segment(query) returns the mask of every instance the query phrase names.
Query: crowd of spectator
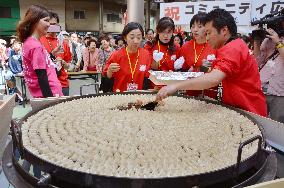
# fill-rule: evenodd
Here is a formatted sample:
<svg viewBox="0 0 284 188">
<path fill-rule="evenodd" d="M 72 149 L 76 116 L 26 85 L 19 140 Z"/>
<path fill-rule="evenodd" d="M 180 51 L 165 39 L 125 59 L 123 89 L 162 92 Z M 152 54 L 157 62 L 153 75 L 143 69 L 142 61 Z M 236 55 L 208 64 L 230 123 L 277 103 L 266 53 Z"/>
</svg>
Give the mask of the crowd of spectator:
<svg viewBox="0 0 284 188">
<path fill-rule="evenodd" d="M 56 94 L 61 95 L 69 95 L 69 84 L 67 72 L 90 71 L 100 72 L 103 76 L 102 83 L 108 79 L 124 79 L 124 75 L 118 73 L 122 65 L 116 64 L 120 61 L 129 61 L 130 71 L 132 71 L 131 63 L 136 61 L 135 68 L 139 59 L 139 51 L 145 58 L 140 61 L 145 61 L 148 57 L 144 54 L 145 50 L 149 53 L 150 63 L 149 69 L 164 71 L 194 71 L 211 72 L 211 62 L 215 57 L 217 53 L 209 44 L 205 27 L 207 14 L 201 13 L 194 16 L 190 23 L 191 32 L 175 33 L 175 25 L 172 19 L 165 17 L 160 19 L 155 30 L 149 29 L 145 32 L 139 25 L 131 23 L 124 28 L 121 35 L 116 35 L 101 33 L 98 36 L 89 31 L 83 36 L 75 32 L 62 31 L 59 22 L 59 18 L 56 13 L 47 11 L 44 7 L 38 7 L 33 5 L 29 10 L 32 14 L 38 14 L 40 18 L 49 20 L 37 20 L 39 25 L 43 21 L 42 26 L 30 31 L 25 31 L 25 20 L 21 21 L 18 27 L 18 37 L 14 36 L 10 36 L 10 41 L 0 39 L 0 85 L 5 85 L 7 95 L 16 93 L 20 103 L 24 100 L 20 91 L 16 85 L 15 76 L 23 74 L 30 75 L 29 71 L 23 73 L 23 69 L 25 62 L 34 61 L 28 57 L 30 52 L 22 52 L 23 43 L 30 37 L 31 43 L 35 45 L 42 45 L 49 55 L 46 57 L 44 53 L 41 54 L 43 59 L 50 58 L 56 69 L 56 74 L 60 84 L 61 91 Z M 281 109 L 284 105 L 283 98 L 284 94 L 283 67 L 284 58 L 283 51 L 283 36 L 279 36 L 274 30 L 268 29 L 269 36 L 263 41 L 254 40 L 251 36 L 242 35 L 233 33 L 234 36 L 229 39 L 225 44 L 237 39 L 241 39 L 247 45 L 250 55 L 253 55 L 259 68 L 262 90 L 266 97 L 268 111 L 271 117 L 278 121 L 284 122 L 283 113 Z M 45 83 L 41 80 L 50 80 L 50 74 L 46 72 L 41 72 L 39 67 L 39 71 L 37 71 L 39 86 L 42 90 L 42 95 L 32 97 L 44 97 L 55 96 L 52 92 L 52 83 Z M 131 72 L 132 76 L 132 83 L 127 85 L 121 86 L 124 90 L 131 88 L 142 88 L 143 83 L 143 79 L 139 78 L 142 85 L 133 82 L 133 72 Z M 116 80 L 110 91 L 116 91 L 121 89 Z M 133 50 L 137 55 L 137 62 L 129 51 Z M 196 91 L 188 94 L 195 96 L 201 93 Z M 144 65 L 140 64 L 140 71 L 144 71 Z M 34 59 L 41 57 L 39 54 L 35 53 Z M 37 39 L 36 44 L 32 42 L 32 38 Z M 46 12 L 46 16 L 38 11 Z M 153 85 L 147 88 L 156 88 Z M 29 79 L 25 80 L 29 85 Z M 281 26 L 284 28 L 284 21 Z M 208 93 L 209 97 L 213 94 Z M 116 78 L 120 74 L 120 78 Z"/>
</svg>

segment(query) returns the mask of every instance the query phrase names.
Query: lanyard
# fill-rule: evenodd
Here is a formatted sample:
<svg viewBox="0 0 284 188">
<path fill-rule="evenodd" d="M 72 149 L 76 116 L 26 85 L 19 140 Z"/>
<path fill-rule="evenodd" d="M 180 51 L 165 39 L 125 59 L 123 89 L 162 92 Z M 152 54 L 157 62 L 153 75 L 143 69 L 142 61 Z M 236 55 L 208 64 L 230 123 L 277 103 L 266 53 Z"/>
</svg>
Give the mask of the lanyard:
<svg viewBox="0 0 284 188">
<path fill-rule="evenodd" d="M 161 63 L 160 62 L 159 60 L 158 64 L 158 68 L 162 67 L 161 66 L 161 64 L 164 63 L 165 60 L 167 59 L 168 53 L 166 52 L 165 58 L 163 62 Z M 158 41 L 158 50 L 159 54 L 161 51 L 159 39 Z"/>
<path fill-rule="evenodd" d="M 197 54 L 196 47 L 196 43 L 194 39 L 194 54 L 195 52 L 194 57 L 194 63 L 193 67 L 195 67 L 201 55 L 205 48 L 206 44 L 206 42 L 204 45 L 200 53 L 199 54 L 198 56 Z"/>
<path fill-rule="evenodd" d="M 50 40 L 46 37 L 47 40 L 50 47 L 50 54 L 57 46 L 59 44 L 56 44 L 56 47 L 53 47 L 53 46 Z M 56 42 L 57 43 L 57 39 Z"/>
<path fill-rule="evenodd" d="M 129 65 L 132 78 L 132 81 L 133 83 L 135 71 L 138 63 L 139 57 L 139 50 L 138 48 L 138 53 L 136 63 L 135 61 L 134 69 L 132 69 L 132 65 L 128 51 L 127 47 L 126 50 L 126 51 L 128 58 Z"/>
</svg>

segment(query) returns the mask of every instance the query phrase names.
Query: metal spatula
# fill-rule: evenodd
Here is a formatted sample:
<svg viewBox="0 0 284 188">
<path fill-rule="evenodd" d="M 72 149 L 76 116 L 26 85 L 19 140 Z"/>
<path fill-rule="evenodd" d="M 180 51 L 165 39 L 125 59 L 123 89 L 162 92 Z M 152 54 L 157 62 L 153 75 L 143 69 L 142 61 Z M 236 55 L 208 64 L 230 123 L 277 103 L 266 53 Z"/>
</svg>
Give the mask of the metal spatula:
<svg viewBox="0 0 284 188">
<path fill-rule="evenodd" d="M 154 111 L 158 104 L 158 102 L 156 101 L 152 101 L 146 104 L 141 106 L 142 111 L 143 110 L 147 110 Z"/>
</svg>

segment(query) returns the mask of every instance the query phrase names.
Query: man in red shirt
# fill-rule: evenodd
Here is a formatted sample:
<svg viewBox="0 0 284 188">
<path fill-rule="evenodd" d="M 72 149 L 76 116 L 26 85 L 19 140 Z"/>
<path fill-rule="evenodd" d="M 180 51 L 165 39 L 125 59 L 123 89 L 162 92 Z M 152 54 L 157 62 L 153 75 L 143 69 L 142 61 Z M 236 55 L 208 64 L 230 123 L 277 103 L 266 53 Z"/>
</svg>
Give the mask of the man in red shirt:
<svg viewBox="0 0 284 188">
<path fill-rule="evenodd" d="M 60 70 L 57 70 L 58 80 L 60 81 L 62 88 L 62 93 L 66 96 L 70 95 L 69 94 L 69 84 L 68 75 L 65 69 L 68 65 L 72 59 L 72 56 L 68 43 L 64 41 L 62 47 L 59 46 L 59 43 L 57 37 L 56 32 L 50 32 L 45 36 L 40 38 L 40 41 L 46 49 L 51 56 L 51 58 L 54 62 L 58 64 L 58 61 L 61 65 L 61 66 Z M 59 23 L 59 18 L 57 14 L 52 12 L 50 12 L 50 25 L 58 25 Z"/>
<path fill-rule="evenodd" d="M 160 90 L 157 96 L 157 100 L 161 100 L 169 95 L 174 93 L 178 90 L 201 90 L 213 87 L 219 85 L 219 98 L 223 103 L 255 113 L 263 116 L 267 116 L 266 100 L 261 89 L 260 77 L 256 61 L 246 45 L 242 40 L 237 38 L 237 27 L 233 17 L 230 13 L 223 9 L 216 9 L 207 14 L 206 30 L 208 41 L 212 48 L 217 49 L 216 58 L 212 64 L 212 71 L 209 73 L 197 78 L 184 81 L 171 85 L 165 87 Z"/>
</svg>

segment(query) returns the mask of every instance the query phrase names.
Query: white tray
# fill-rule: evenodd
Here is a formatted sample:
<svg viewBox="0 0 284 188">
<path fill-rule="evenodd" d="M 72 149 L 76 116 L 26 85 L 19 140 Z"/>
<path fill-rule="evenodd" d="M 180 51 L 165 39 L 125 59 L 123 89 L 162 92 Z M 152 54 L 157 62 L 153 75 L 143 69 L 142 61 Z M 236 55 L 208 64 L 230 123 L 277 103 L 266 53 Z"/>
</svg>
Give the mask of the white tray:
<svg viewBox="0 0 284 188">
<path fill-rule="evenodd" d="M 149 79 L 156 85 L 167 85 L 190 79 L 191 78 L 195 78 L 203 75 L 205 73 L 201 72 L 173 72 L 155 71 L 149 71 L 150 74 Z"/>
</svg>

